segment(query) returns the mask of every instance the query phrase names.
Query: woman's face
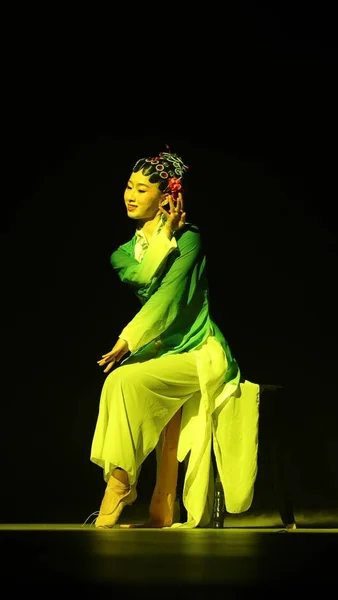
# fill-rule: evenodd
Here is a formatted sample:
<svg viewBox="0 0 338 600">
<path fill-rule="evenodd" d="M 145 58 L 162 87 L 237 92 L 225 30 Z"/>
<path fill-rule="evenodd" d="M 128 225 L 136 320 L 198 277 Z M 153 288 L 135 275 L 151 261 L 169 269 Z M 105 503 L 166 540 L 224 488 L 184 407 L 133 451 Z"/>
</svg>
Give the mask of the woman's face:
<svg viewBox="0 0 338 600">
<path fill-rule="evenodd" d="M 124 194 L 124 200 L 126 205 L 128 217 L 139 220 L 146 219 L 152 219 L 161 213 L 158 206 L 166 203 L 166 196 L 161 191 L 157 183 L 151 183 L 148 177 L 142 174 L 142 170 L 135 173 L 132 173 L 126 187 Z"/>
</svg>

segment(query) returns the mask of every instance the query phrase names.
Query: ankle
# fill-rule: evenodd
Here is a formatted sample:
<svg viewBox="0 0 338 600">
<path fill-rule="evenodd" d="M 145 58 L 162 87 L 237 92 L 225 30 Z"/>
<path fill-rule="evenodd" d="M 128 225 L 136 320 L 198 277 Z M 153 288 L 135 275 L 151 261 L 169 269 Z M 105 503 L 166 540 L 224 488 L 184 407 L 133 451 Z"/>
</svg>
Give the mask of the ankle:
<svg viewBox="0 0 338 600">
<path fill-rule="evenodd" d="M 119 481 L 126 486 L 129 486 L 129 480 L 128 473 L 122 469 L 118 468 L 116 468 L 113 472 L 113 477 Z"/>
</svg>

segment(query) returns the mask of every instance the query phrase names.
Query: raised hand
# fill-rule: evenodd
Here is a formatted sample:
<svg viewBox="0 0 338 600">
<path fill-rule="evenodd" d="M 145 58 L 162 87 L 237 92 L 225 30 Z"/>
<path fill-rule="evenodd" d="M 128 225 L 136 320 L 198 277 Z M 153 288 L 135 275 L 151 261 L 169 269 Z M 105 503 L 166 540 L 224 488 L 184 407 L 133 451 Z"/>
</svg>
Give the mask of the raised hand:
<svg viewBox="0 0 338 600">
<path fill-rule="evenodd" d="M 169 204 L 170 208 L 170 212 L 166 211 L 163 207 L 160 206 L 160 210 L 166 217 L 168 226 L 172 231 L 176 231 L 185 225 L 186 219 L 186 212 L 184 212 L 183 201 L 182 193 L 178 193 L 177 203 L 174 203 L 172 196 L 168 195 Z"/>
</svg>

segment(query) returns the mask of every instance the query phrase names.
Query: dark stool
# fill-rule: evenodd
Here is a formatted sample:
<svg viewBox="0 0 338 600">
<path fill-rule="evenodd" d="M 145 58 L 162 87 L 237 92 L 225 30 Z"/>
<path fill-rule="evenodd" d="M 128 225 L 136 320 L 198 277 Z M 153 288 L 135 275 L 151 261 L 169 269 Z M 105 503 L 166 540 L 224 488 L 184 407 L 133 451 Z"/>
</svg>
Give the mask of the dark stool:
<svg viewBox="0 0 338 600">
<path fill-rule="evenodd" d="M 277 424 L 275 428 L 268 427 L 267 437 L 268 439 L 267 447 L 269 452 L 271 480 L 281 520 L 287 530 L 296 528 L 289 482 L 288 471 L 288 462 L 286 458 L 285 445 L 285 441 L 280 425 L 280 416 L 282 412 L 281 406 L 276 411 L 276 403 L 283 400 L 284 386 L 267 384 L 260 384 L 260 413 L 267 408 L 272 423 L 273 419 L 272 410 L 277 417 Z M 216 465 L 214 455 L 213 458 L 214 472 L 216 473 L 215 482 L 215 493 L 212 519 L 210 525 L 213 528 L 223 528 L 226 515 L 224 493 Z"/>
</svg>

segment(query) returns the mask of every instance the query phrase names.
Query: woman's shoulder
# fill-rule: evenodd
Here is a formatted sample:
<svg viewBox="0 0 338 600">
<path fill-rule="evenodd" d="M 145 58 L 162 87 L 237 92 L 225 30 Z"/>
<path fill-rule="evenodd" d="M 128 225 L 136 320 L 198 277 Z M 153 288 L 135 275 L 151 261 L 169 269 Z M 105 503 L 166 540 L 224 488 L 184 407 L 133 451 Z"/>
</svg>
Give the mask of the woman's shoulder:
<svg viewBox="0 0 338 600">
<path fill-rule="evenodd" d="M 121 244 L 113 251 L 111 255 L 111 259 L 115 256 L 121 252 L 123 252 L 131 256 L 135 255 L 134 254 L 134 250 L 136 239 L 135 235 L 129 240 Z"/>
<path fill-rule="evenodd" d="M 197 244 L 201 244 L 201 238 L 200 231 L 199 227 L 195 224 L 187 222 L 181 229 L 175 232 L 175 236 L 177 243 L 182 242 Z"/>
<path fill-rule="evenodd" d="M 184 227 L 183 228 L 183 229 L 194 232 L 195 233 L 199 233 L 200 229 L 199 229 L 198 225 L 195 224 L 191 222 L 186 222 Z"/>
</svg>

